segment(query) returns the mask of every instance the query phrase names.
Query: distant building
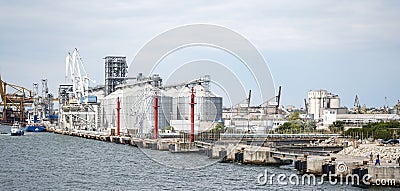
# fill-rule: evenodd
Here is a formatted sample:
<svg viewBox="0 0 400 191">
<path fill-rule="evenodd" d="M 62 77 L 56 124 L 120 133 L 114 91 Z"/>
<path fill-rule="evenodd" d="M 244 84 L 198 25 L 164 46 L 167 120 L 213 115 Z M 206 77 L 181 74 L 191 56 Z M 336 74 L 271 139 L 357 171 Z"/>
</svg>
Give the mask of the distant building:
<svg viewBox="0 0 400 191">
<path fill-rule="evenodd" d="M 321 120 L 324 110 L 329 109 L 340 109 L 340 100 L 339 96 L 328 92 L 327 90 L 313 90 L 308 92 L 308 99 L 309 103 L 308 112 L 312 119 L 317 120 Z"/>
<path fill-rule="evenodd" d="M 328 126 L 332 124 L 336 121 L 341 121 L 344 123 L 345 127 L 361 127 L 366 124 L 370 123 L 383 122 L 395 121 L 399 121 L 400 119 L 399 115 L 395 114 L 339 114 L 335 111 L 324 110 L 323 120 L 323 124 L 324 126 Z"/>
</svg>

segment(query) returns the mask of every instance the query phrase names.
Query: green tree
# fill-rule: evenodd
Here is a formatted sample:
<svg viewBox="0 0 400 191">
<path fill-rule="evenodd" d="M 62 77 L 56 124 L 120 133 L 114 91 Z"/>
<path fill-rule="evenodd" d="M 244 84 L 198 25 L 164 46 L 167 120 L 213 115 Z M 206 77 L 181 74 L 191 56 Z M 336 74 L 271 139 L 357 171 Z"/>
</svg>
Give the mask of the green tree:
<svg viewBox="0 0 400 191">
<path fill-rule="evenodd" d="M 293 113 L 289 115 L 288 119 L 289 121 L 293 121 L 300 120 L 300 114 L 297 112 L 293 112 Z"/>
<path fill-rule="evenodd" d="M 302 129 L 306 132 L 313 132 L 315 131 L 317 126 L 316 127 L 316 122 L 313 120 L 309 120 L 304 123 L 303 124 Z"/>
<path fill-rule="evenodd" d="M 297 121 L 286 122 L 280 126 L 277 130 L 278 133 L 299 133 L 302 129 L 303 122 L 300 120 L 295 120 Z"/>
<path fill-rule="evenodd" d="M 291 123 L 290 122 L 286 122 L 280 126 L 277 130 L 278 133 L 285 133 L 289 130 L 291 129 Z"/>
<path fill-rule="evenodd" d="M 382 139 L 387 140 L 392 138 L 393 134 L 393 130 L 391 129 L 380 129 L 374 132 L 374 138 L 377 139 Z"/>
<path fill-rule="evenodd" d="M 392 138 L 398 138 L 398 136 L 396 137 L 396 133 L 395 133 L 400 127 L 400 123 L 396 121 L 392 121 L 390 122 L 369 123 L 360 128 L 356 129 L 355 128 L 349 129 L 343 133 L 347 136 L 363 136 L 367 138 L 371 137 L 375 139 L 382 139 L 387 140 Z"/>
<path fill-rule="evenodd" d="M 344 129 L 344 125 L 342 121 L 337 121 L 333 122 L 333 124 L 329 126 L 329 130 L 334 133 L 343 133 Z"/>
<path fill-rule="evenodd" d="M 276 131 L 279 133 L 299 133 L 314 132 L 316 129 L 316 125 L 315 121 L 310 120 L 306 122 L 305 122 L 300 118 L 300 114 L 297 112 L 293 112 L 288 118 L 288 122 L 285 123 L 279 127 Z"/>
</svg>

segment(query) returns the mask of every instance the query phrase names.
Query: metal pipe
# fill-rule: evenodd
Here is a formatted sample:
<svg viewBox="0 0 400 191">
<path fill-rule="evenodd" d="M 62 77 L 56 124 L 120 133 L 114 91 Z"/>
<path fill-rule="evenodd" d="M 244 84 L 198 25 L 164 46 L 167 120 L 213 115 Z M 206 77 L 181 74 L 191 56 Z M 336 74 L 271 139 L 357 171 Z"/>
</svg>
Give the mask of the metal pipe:
<svg viewBox="0 0 400 191">
<path fill-rule="evenodd" d="M 159 108 L 158 103 L 158 98 L 157 93 L 155 93 L 154 100 L 154 107 L 153 105 L 154 109 L 154 139 L 158 139 L 158 106 Z"/>
<path fill-rule="evenodd" d="M 120 108 L 121 110 L 120 105 L 120 100 L 118 96 L 117 101 L 117 109 L 116 107 L 117 111 L 117 130 L 116 135 L 118 135 L 119 137 L 120 133 Z"/>
<path fill-rule="evenodd" d="M 191 106 L 191 113 L 190 120 L 191 118 L 191 122 L 190 126 L 191 124 L 190 138 L 190 142 L 194 142 L 194 106 L 196 103 L 194 101 L 195 96 L 194 93 L 194 89 L 192 86 L 191 93 L 191 100 L 190 104 Z"/>
</svg>

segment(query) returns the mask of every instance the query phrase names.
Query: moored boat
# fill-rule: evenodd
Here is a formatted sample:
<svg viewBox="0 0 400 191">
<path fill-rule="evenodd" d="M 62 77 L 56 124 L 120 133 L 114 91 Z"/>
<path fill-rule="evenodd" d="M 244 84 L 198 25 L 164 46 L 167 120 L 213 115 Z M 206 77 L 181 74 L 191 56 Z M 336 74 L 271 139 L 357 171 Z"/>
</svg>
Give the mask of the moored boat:
<svg viewBox="0 0 400 191">
<path fill-rule="evenodd" d="M 38 115 L 37 116 L 34 112 L 32 113 L 28 113 L 29 117 L 28 118 L 28 123 L 25 128 L 24 130 L 27 132 L 41 132 L 46 131 L 46 127 L 45 126 L 42 118 Z"/>
<path fill-rule="evenodd" d="M 25 129 L 25 131 L 30 132 L 42 132 L 46 130 L 45 126 L 44 125 L 36 124 L 30 124 L 30 125 L 28 124 Z"/>
<path fill-rule="evenodd" d="M 18 122 L 16 122 L 12 125 L 11 130 L 11 136 L 20 136 L 24 135 L 24 128 L 23 130 Z"/>
</svg>

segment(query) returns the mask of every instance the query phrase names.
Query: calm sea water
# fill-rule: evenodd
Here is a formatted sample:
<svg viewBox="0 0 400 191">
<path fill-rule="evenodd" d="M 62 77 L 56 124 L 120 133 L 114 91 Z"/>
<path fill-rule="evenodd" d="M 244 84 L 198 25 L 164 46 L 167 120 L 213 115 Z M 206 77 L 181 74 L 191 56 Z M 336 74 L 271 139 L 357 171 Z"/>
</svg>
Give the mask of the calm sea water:
<svg viewBox="0 0 400 191">
<path fill-rule="evenodd" d="M 165 161 L 171 165 L 175 161 L 184 167 L 180 169 L 158 163 L 151 159 L 139 149 L 131 146 L 48 133 L 27 133 L 22 137 L 12 137 L 8 134 L 0 134 L 0 190 L 365 190 L 360 188 L 350 186 L 325 184 L 316 186 L 272 185 L 261 186 L 257 182 L 258 175 L 266 170 L 270 173 L 289 175 L 295 171 L 281 167 L 262 166 L 216 163 L 205 156 L 197 154 L 172 154 L 168 152 L 151 151 L 151 157 L 155 157 L 159 161 Z M 198 163 L 211 164 L 194 170 L 186 169 L 192 164 Z M 10 128 L 5 126 L 0 126 L 0 132 L 9 132 Z"/>
</svg>

